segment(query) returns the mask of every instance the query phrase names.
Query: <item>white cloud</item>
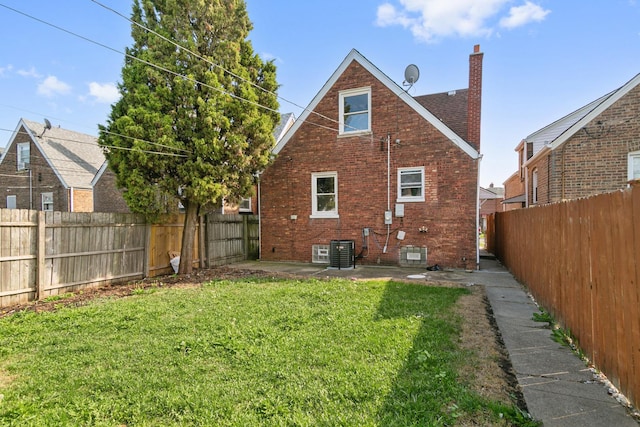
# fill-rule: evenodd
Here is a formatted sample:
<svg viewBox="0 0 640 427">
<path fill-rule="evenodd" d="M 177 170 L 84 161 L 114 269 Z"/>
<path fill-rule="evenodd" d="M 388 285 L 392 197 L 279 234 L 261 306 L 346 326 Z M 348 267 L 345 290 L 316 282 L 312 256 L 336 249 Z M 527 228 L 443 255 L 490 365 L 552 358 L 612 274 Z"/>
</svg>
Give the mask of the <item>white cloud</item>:
<svg viewBox="0 0 640 427">
<path fill-rule="evenodd" d="M 63 95 L 69 93 L 71 90 L 71 86 L 59 80 L 54 76 L 47 76 L 38 86 L 37 93 L 44 96 L 48 97 L 52 97 L 57 94 L 61 94 Z"/>
<path fill-rule="evenodd" d="M 34 67 L 31 67 L 29 70 L 20 69 L 16 72 L 21 76 L 26 77 L 41 78 L 42 76 L 38 73 Z"/>
<path fill-rule="evenodd" d="M 95 98 L 96 102 L 110 104 L 117 101 L 120 97 L 120 94 L 116 85 L 112 83 L 108 83 L 102 84 L 95 82 L 91 82 L 89 85 L 89 95 Z"/>
<path fill-rule="evenodd" d="M 13 66 L 10 64 L 4 67 L 0 67 L 0 77 L 4 76 L 5 74 L 5 73 L 9 72 L 13 70 Z"/>
<path fill-rule="evenodd" d="M 510 29 L 522 26 L 534 21 L 537 22 L 541 21 L 552 11 L 548 10 L 545 10 L 540 6 L 528 1 L 524 5 L 510 8 L 509 16 L 501 19 L 500 22 L 500 26 Z"/>
<path fill-rule="evenodd" d="M 512 0 L 397 0 L 400 5 L 396 6 L 389 1 L 378 6 L 376 24 L 382 27 L 397 25 L 410 30 L 416 39 L 426 42 L 432 42 L 444 37 L 454 37 L 487 36 L 493 34 L 492 24 L 500 13 Z M 504 18 L 505 22 L 521 25 L 525 23 L 543 19 L 549 12 L 527 0 L 524 6 L 511 8 L 509 18 Z M 523 14 L 527 19 L 522 18 Z"/>
</svg>

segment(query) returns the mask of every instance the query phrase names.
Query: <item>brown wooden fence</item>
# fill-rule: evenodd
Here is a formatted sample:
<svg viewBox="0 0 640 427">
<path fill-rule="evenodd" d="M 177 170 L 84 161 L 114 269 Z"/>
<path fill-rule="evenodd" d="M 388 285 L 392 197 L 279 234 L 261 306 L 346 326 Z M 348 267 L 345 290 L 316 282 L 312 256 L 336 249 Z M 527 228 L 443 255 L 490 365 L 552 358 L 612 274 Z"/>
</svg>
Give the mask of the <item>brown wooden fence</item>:
<svg viewBox="0 0 640 427">
<path fill-rule="evenodd" d="M 517 279 L 527 286 L 539 304 L 547 310 L 577 339 L 579 347 L 589 358 L 636 406 L 640 406 L 640 185 L 627 190 L 574 201 L 495 214 L 495 232 L 488 238 L 489 248 L 514 275 Z"/>
<path fill-rule="evenodd" d="M 84 287 L 120 282 L 173 273 L 168 252 L 180 250 L 183 230 L 183 216 L 171 217 L 161 224 L 147 225 L 141 216 L 128 214 L 45 212 L 31 210 L 0 209 L 0 307 L 20 304 L 58 294 L 77 290 Z M 236 215 L 210 215 L 198 227 L 194 241 L 194 266 L 207 267 L 225 264 L 249 258 L 256 258 L 258 235 L 258 220 L 256 216 Z"/>
</svg>

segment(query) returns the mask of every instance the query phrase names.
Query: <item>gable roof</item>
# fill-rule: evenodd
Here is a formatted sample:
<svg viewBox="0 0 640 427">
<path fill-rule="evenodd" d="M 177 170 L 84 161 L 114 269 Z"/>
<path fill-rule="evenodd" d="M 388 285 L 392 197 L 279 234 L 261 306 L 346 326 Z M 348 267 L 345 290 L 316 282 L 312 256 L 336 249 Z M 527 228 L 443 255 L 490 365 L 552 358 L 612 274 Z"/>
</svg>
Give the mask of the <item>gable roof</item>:
<svg viewBox="0 0 640 427">
<path fill-rule="evenodd" d="M 92 188 L 92 180 L 105 160 L 102 148 L 98 145 L 96 137 L 89 135 L 64 129 L 59 127 L 52 127 L 46 130 L 43 124 L 27 120 L 21 119 L 17 129 L 18 131 L 22 125 L 29 134 L 33 142 L 39 150 L 43 157 L 58 177 L 62 184 L 67 188 Z"/>
<path fill-rule="evenodd" d="M 391 91 L 404 101 L 408 105 L 422 117 L 432 125 L 452 142 L 473 159 L 479 158 L 479 152 L 475 149 L 457 133 L 440 120 L 430 111 L 374 65 L 355 49 L 352 49 L 329 79 L 303 112 L 300 117 L 291 128 L 274 148 L 273 153 L 278 154 L 287 143 L 291 137 L 304 122 L 352 62 L 356 61 Z M 338 133 L 337 124 L 334 132 Z"/>
<path fill-rule="evenodd" d="M 617 89 L 593 101 L 545 127 L 527 136 L 522 142 L 533 143 L 533 157 L 545 148 L 553 150 L 560 146 L 590 122 L 634 88 L 640 84 L 640 72 L 624 85 Z"/>
<path fill-rule="evenodd" d="M 275 128 L 273 133 L 277 144 L 281 140 L 284 135 L 295 122 L 295 117 L 293 113 L 286 113 L 281 115 L 280 121 Z"/>
</svg>

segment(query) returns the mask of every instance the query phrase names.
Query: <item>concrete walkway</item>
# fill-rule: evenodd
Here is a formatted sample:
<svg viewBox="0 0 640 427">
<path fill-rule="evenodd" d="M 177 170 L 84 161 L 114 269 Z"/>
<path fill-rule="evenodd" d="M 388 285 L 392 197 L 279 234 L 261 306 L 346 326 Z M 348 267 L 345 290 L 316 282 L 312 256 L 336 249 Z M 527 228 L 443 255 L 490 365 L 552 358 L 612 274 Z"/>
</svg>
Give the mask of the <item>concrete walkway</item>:
<svg viewBox="0 0 640 427">
<path fill-rule="evenodd" d="M 320 277 L 374 278 L 405 279 L 409 276 L 420 276 L 417 281 L 449 281 L 484 285 L 494 316 L 524 396 L 529 412 L 534 419 L 542 421 L 545 427 L 584 427 L 595 426 L 638 427 L 639 423 L 629 414 L 627 409 L 609 395 L 605 386 L 595 380 L 592 373 L 570 349 L 552 340 L 550 330 L 545 328 L 546 323 L 532 321 L 533 313 L 540 311 L 525 290 L 503 266 L 489 257 L 482 257 L 479 271 L 470 272 L 451 270 L 432 272 L 424 269 L 370 266 L 358 266 L 354 269 L 328 269 L 316 264 L 282 263 L 256 261 L 234 264 L 229 267 L 284 272 Z"/>
</svg>

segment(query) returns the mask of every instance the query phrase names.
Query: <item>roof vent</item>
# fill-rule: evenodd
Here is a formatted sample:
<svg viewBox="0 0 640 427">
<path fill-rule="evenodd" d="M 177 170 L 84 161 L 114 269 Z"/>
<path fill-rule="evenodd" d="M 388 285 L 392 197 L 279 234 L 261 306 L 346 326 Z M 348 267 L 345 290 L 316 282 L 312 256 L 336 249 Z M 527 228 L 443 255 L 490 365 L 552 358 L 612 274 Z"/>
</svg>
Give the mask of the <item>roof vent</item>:
<svg viewBox="0 0 640 427">
<path fill-rule="evenodd" d="M 452 90 L 448 92 L 448 96 L 452 96 L 456 95 L 456 90 Z"/>
</svg>

